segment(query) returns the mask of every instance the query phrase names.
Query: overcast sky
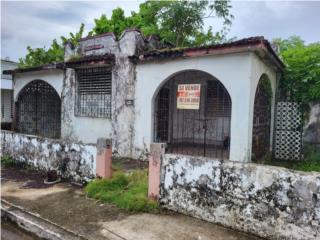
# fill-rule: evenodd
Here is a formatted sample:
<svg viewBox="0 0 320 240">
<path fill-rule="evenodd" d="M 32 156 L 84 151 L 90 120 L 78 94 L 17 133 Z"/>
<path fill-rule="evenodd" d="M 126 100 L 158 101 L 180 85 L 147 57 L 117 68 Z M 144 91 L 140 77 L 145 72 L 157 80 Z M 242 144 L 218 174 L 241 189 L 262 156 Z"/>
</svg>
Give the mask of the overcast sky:
<svg viewBox="0 0 320 240">
<path fill-rule="evenodd" d="M 65 1 L 26 1 L 22 2 L 12 1 L 1 1 L 1 58 L 8 57 L 12 60 L 16 60 L 26 55 L 26 46 L 37 47 L 49 46 L 52 40 L 68 33 L 77 31 L 81 22 L 85 23 L 87 32 L 93 27 L 94 18 L 98 18 L 103 12 L 110 17 L 112 10 L 116 7 L 122 7 L 128 16 L 132 10 L 137 11 L 141 1 L 83 1 L 79 2 Z M 270 40 L 276 37 L 286 38 L 292 35 L 298 35 L 308 42 L 313 42 L 320 41 L 320 1 L 309 2 L 305 1 L 301 2 L 295 1 L 238 1 L 230 3 L 233 7 L 232 12 L 235 18 L 228 36 L 240 38 L 252 36 L 258 36 L 262 35 Z M 205 23 L 207 27 L 211 25 L 216 29 L 221 28 L 219 21 L 208 19 Z"/>
</svg>

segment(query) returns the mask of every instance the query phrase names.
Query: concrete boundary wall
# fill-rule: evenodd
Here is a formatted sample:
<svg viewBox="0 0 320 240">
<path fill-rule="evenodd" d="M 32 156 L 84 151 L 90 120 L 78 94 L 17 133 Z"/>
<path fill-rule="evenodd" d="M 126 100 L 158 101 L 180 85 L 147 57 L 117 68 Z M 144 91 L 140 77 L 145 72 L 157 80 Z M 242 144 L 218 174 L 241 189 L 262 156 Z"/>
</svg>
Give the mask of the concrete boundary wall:
<svg viewBox="0 0 320 240">
<path fill-rule="evenodd" d="M 307 173 L 289 170 L 284 168 L 247 163 L 225 161 L 180 155 L 165 154 L 161 165 L 160 202 L 166 208 L 242 231 L 252 233 L 259 236 L 274 239 L 320 239 L 320 173 Z"/>
<path fill-rule="evenodd" d="M 15 161 L 23 162 L 36 168 L 44 171 L 53 170 L 57 170 L 62 177 L 78 182 L 86 182 L 92 179 L 96 176 L 96 164 L 98 151 L 97 146 L 92 144 L 72 143 L 56 139 L 52 139 L 6 131 L 1 131 L 1 151 L 2 155 L 10 155 Z"/>
</svg>

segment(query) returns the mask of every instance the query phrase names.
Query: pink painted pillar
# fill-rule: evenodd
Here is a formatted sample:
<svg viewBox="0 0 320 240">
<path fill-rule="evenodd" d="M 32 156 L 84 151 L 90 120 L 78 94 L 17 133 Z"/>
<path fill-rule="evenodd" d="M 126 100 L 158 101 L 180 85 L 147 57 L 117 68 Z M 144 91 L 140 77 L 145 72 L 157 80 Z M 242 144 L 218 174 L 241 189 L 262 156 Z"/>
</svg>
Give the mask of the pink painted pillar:
<svg viewBox="0 0 320 240">
<path fill-rule="evenodd" d="M 98 177 L 107 178 L 111 178 L 112 174 L 112 143 L 111 139 L 98 138 L 97 143 L 97 151 L 96 170 L 96 174 Z"/>
<path fill-rule="evenodd" d="M 160 177 L 162 161 L 165 153 L 165 143 L 153 143 L 150 146 L 149 165 L 149 169 L 148 190 L 148 195 L 149 199 L 157 200 L 159 199 L 160 183 Z"/>
</svg>

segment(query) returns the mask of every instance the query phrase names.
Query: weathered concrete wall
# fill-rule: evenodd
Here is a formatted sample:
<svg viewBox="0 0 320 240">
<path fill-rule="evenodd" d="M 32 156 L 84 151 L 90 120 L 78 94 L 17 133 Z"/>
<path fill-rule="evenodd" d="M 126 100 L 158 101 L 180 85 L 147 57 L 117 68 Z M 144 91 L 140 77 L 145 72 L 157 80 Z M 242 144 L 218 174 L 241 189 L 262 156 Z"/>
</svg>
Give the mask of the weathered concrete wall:
<svg viewBox="0 0 320 240">
<path fill-rule="evenodd" d="M 77 182 L 86 182 L 95 177 L 96 171 L 96 163 L 97 149 L 95 145 L 72 143 L 64 141 L 38 137 L 30 135 L 20 134 L 8 131 L 1 131 L 1 146 L 3 155 L 9 155 L 17 161 L 25 163 L 44 171 L 55 170 L 64 178 L 70 179 Z"/>
<path fill-rule="evenodd" d="M 167 208 L 236 229 L 272 239 L 320 239 L 320 173 L 306 173 L 288 170 L 283 168 L 246 163 L 223 161 L 179 155 L 172 155 L 166 154 L 162 165 L 160 199 L 161 204 Z"/>
<path fill-rule="evenodd" d="M 134 30 L 127 30 L 122 35 L 118 41 L 112 33 L 105 34 L 91 38 L 83 39 L 78 47 L 72 50 L 70 44 L 65 46 L 66 61 L 76 55 L 84 56 L 110 54 L 115 54 L 115 60 L 112 67 L 112 108 L 111 119 L 107 118 L 98 118 L 80 117 L 74 116 L 75 96 L 75 88 L 76 78 L 74 69 L 66 69 L 63 85 L 62 102 L 62 137 L 65 139 L 80 141 L 87 143 L 95 143 L 100 137 L 113 139 L 113 150 L 115 154 L 124 157 L 133 157 L 138 158 L 139 156 L 134 154 L 134 147 L 133 143 L 134 135 L 134 125 L 135 117 L 134 104 L 136 77 L 135 70 L 135 64 L 127 57 L 140 54 L 146 46 L 141 32 Z"/>
<path fill-rule="evenodd" d="M 102 118 L 82 117 L 75 116 L 76 82 L 75 69 L 67 68 L 64 73 L 63 86 L 63 90 L 61 96 L 61 102 L 62 106 L 61 113 L 62 113 L 61 120 L 61 135 L 62 139 L 69 141 L 73 141 L 87 143 L 96 143 L 98 138 L 102 137 L 105 138 L 111 138 L 111 119 L 106 118 Z"/>
<path fill-rule="evenodd" d="M 306 124 L 304 128 L 304 142 L 308 144 L 312 144 L 314 146 L 320 151 L 320 102 L 314 102 L 309 104 L 310 106 L 310 110 L 308 122 Z"/>
</svg>

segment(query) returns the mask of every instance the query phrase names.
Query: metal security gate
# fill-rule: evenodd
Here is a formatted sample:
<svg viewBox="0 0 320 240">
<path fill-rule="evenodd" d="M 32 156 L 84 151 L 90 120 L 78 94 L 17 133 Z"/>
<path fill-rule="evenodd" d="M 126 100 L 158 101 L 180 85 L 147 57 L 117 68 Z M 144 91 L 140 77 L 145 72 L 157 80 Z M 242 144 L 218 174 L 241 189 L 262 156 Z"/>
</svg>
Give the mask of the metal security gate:
<svg viewBox="0 0 320 240">
<path fill-rule="evenodd" d="M 59 138 L 61 131 L 61 101 L 59 96 L 53 87 L 44 81 L 40 80 L 36 80 L 31 82 L 23 88 L 19 94 L 16 104 L 16 129 L 18 132 L 52 138 Z"/>
<path fill-rule="evenodd" d="M 278 102 L 276 106 L 274 141 L 273 158 L 277 160 L 301 160 L 302 152 L 302 136 L 303 124 L 302 119 L 301 104 L 296 102 Z"/>
<path fill-rule="evenodd" d="M 220 82 L 208 74 L 197 71 L 188 71 L 179 74 L 172 78 L 163 86 L 159 92 L 155 102 L 154 129 L 154 142 L 167 142 L 167 152 L 172 153 L 210 157 L 224 159 L 229 159 L 230 137 L 231 105 L 231 99 L 227 91 Z M 200 84 L 199 109 L 179 109 L 177 105 L 177 97 L 178 87 L 187 84 Z"/>
<path fill-rule="evenodd" d="M 270 153 L 270 142 L 271 120 L 271 87 L 268 78 L 262 77 L 260 80 L 256 91 L 254 103 L 253 129 L 252 138 L 252 160 L 258 161 L 262 158 L 267 154 Z"/>
</svg>

